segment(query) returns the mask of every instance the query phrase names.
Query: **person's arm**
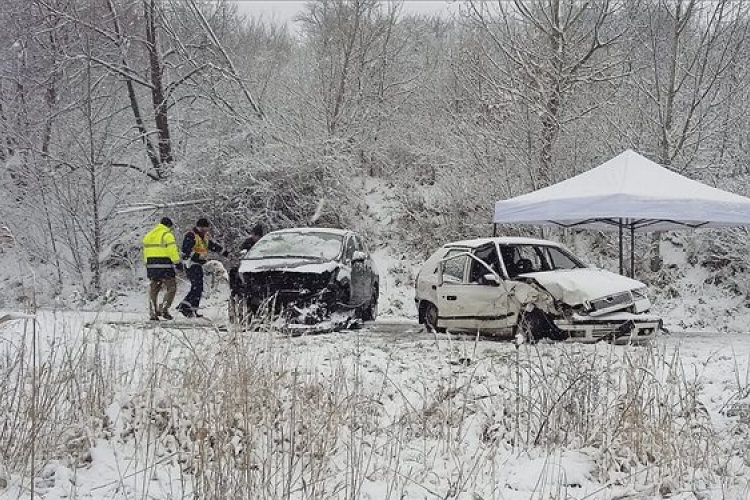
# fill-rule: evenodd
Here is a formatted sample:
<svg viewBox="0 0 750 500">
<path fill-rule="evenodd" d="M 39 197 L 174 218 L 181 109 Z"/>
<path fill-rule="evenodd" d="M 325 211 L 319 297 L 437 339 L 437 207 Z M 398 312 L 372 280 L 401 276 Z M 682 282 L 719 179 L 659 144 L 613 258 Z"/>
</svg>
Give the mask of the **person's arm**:
<svg viewBox="0 0 750 500">
<path fill-rule="evenodd" d="M 228 255 L 228 251 L 225 250 L 222 245 L 219 244 L 214 242 L 213 240 L 209 240 L 208 245 L 208 250 L 213 252 L 218 253 L 225 257 L 229 256 Z"/>
<path fill-rule="evenodd" d="M 246 251 L 250 250 L 253 247 L 254 243 L 253 239 L 251 237 L 247 237 L 243 242 L 241 246 L 241 250 Z"/>
<path fill-rule="evenodd" d="M 180 262 L 180 258 L 175 238 L 171 232 L 167 232 L 164 237 L 164 243 L 167 248 L 169 257 L 173 264 L 177 264 Z"/>
<path fill-rule="evenodd" d="M 195 243 L 195 235 L 192 233 L 187 233 L 183 239 L 182 250 L 183 259 L 187 260 L 192 259 L 193 255 L 193 250 Z"/>
</svg>

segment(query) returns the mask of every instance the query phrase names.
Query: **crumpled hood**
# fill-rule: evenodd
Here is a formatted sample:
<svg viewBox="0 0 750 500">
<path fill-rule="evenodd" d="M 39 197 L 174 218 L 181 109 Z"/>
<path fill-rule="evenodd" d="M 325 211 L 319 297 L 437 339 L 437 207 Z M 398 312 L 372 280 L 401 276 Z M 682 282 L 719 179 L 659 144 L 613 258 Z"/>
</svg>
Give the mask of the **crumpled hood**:
<svg viewBox="0 0 750 500">
<path fill-rule="evenodd" d="M 601 269 L 591 268 L 581 268 L 577 269 L 562 270 L 527 273 L 519 276 L 533 279 L 551 294 L 554 298 L 572 306 L 580 305 L 587 301 L 600 298 L 614 294 L 645 287 L 642 282 Z"/>
<path fill-rule="evenodd" d="M 266 259 L 247 259 L 240 262 L 239 273 L 249 273 L 273 271 L 319 274 L 332 271 L 337 267 L 337 263 L 333 261 L 321 261 L 313 259 L 295 258 L 270 258 Z"/>
</svg>

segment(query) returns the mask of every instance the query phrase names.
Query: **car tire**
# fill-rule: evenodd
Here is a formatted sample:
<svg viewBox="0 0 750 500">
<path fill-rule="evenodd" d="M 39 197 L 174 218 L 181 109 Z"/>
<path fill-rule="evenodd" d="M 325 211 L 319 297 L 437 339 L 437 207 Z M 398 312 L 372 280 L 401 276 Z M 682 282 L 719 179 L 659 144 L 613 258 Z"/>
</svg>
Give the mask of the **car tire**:
<svg viewBox="0 0 750 500">
<path fill-rule="evenodd" d="M 376 319 L 378 312 L 378 306 L 379 290 L 377 286 L 373 287 L 371 298 L 361 311 L 361 319 L 364 321 L 373 321 Z"/>
<path fill-rule="evenodd" d="M 423 308 L 423 320 L 425 328 L 428 332 L 437 332 L 441 333 L 446 330 L 437 326 L 439 314 L 437 306 L 436 306 L 430 302 L 426 302 Z"/>
<path fill-rule="evenodd" d="M 351 307 L 351 292 L 349 284 L 345 283 L 340 285 L 336 290 L 333 296 L 333 303 L 329 304 L 329 312 L 347 310 Z"/>
</svg>

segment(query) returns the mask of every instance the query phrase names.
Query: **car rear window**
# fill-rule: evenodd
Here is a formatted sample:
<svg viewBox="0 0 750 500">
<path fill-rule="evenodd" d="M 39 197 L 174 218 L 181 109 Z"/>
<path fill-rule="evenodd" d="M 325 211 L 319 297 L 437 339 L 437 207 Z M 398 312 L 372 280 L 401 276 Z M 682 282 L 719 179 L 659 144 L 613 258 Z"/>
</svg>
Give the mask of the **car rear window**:
<svg viewBox="0 0 750 500">
<path fill-rule="evenodd" d="M 270 233 L 258 241 L 245 255 L 243 259 L 286 258 L 310 258 L 328 260 L 335 260 L 340 254 L 343 241 L 343 236 L 339 234 L 322 232 L 285 232 L 281 233 Z"/>
</svg>

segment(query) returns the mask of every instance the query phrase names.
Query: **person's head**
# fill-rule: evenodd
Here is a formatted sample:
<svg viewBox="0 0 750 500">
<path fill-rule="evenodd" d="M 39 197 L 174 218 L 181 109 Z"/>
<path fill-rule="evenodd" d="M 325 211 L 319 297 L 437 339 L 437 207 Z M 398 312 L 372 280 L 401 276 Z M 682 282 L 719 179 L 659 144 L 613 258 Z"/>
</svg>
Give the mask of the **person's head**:
<svg viewBox="0 0 750 500">
<path fill-rule="evenodd" d="M 160 223 L 161 224 L 169 228 L 172 228 L 173 226 L 173 222 L 171 219 L 171 218 L 165 216 L 161 218 Z"/>
<path fill-rule="evenodd" d="M 199 218 L 195 224 L 195 228 L 199 233 L 204 234 L 209 230 L 210 225 L 209 221 L 205 218 Z"/>
<path fill-rule="evenodd" d="M 250 237 L 254 242 L 256 242 L 261 238 L 263 237 L 264 233 L 263 226 L 260 224 L 258 224 L 253 227 Z"/>
</svg>

